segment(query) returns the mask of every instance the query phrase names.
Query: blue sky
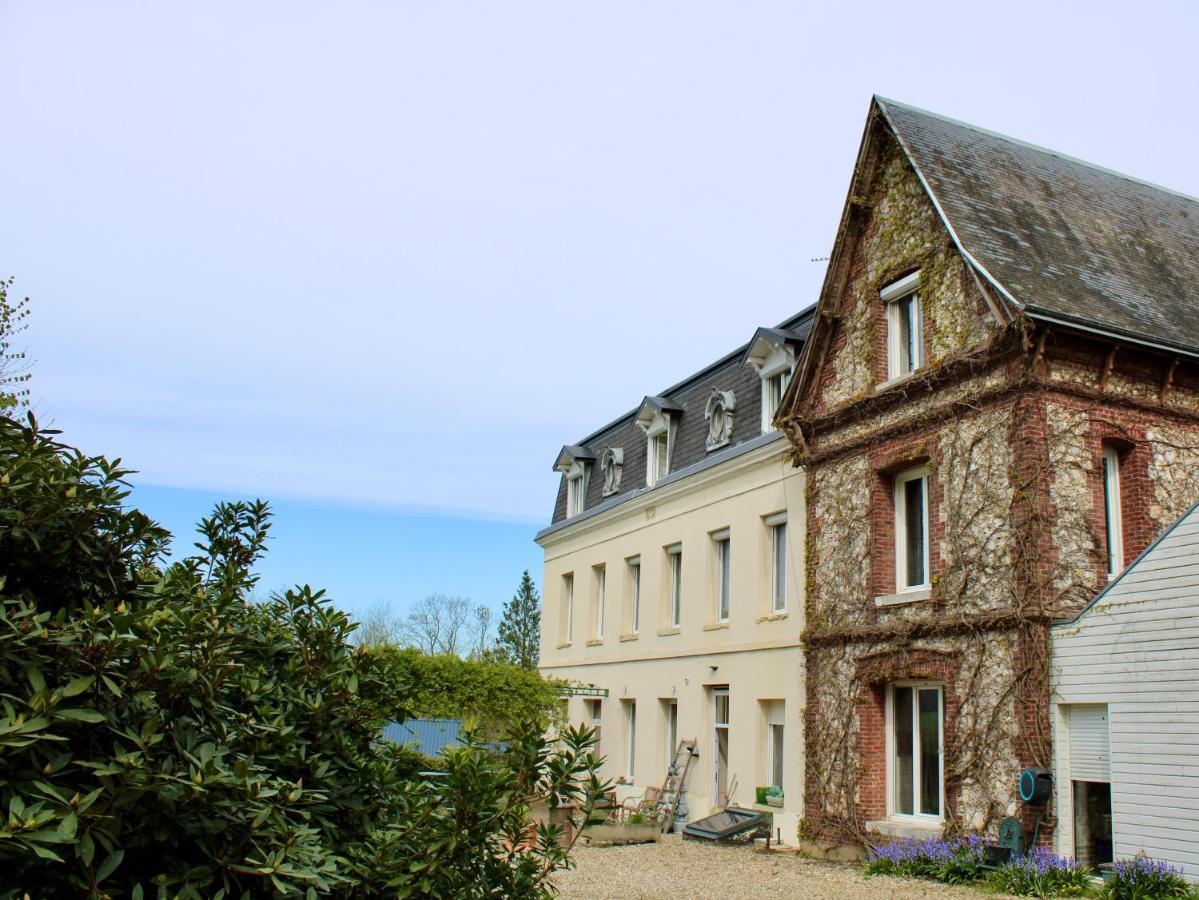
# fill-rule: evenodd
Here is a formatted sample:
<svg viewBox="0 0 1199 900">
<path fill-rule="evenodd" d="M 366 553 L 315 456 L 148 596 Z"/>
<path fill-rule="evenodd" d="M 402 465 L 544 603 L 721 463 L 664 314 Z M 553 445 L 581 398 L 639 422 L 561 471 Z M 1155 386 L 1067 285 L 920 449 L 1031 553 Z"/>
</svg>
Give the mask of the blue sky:
<svg viewBox="0 0 1199 900">
<path fill-rule="evenodd" d="M 1199 23 L 1189 3 L 937 4 L 386 2 L 63 3 L 0 1 L 0 172 L 0 271 L 34 300 L 35 408 L 85 450 L 119 455 L 140 472 L 138 500 L 172 526 L 195 519 L 212 497 L 268 497 L 277 504 L 277 536 L 264 581 L 324 583 L 351 610 L 388 598 L 401 608 L 434 589 L 500 603 L 539 554 L 530 537 L 547 518 L 558 480 L 550 469 L 556 450 L 815 300 L 837 224 L 871 93 L 882 93 L 1197 195 L 1194 39 Z"/>
</svg>

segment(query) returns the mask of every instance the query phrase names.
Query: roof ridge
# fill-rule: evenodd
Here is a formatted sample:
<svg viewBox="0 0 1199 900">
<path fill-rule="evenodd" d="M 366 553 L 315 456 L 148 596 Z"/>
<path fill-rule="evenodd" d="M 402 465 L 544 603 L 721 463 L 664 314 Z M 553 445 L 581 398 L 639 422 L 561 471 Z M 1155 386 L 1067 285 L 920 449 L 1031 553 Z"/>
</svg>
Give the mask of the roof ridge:
<svg viewBox="0 0 1199 900">
<path fill-rule="evenodd" d="M 1199 197 L 1190 194 L 1076 157 L 1070 154 L 1024 140 L 916 106 L 874 94 L 873 99 L 886 109 L 890 107 L 904 109 L 934 119 L 949 123 L 971 131 L 1059 158 L 1098 172 L 1109 175 L 1199 204 Z"/>
</svg>

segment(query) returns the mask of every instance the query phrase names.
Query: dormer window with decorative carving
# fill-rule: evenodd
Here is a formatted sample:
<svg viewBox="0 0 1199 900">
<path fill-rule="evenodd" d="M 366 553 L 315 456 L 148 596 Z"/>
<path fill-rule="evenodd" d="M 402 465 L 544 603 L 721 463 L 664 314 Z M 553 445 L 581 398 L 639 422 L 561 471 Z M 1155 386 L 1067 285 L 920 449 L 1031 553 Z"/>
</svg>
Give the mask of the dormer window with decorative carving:
<svg viewBox="0 0 1199 900">
<path fill-rule="evenodd" d="M 612 496 L 620 491 L 622 475 L 624 452 L 622 448 L 606 447 L 600 457 L 600 468 L 603 478 L 603 488 L 602 493 L 604 497 Z"/>
<path fill-rule="evenodd" d="M 789 383 L 795 362 L 795 350 L 803 342 L 800 335 L 783 329 L 759 328 L 751 340 L 743 362 L 757 371 L 762 381 L 761 396 L 761 432 L 766 433 L 775 430 L 774 421 Z"/>
<path fill-rule="evenodd" d="M 707 451 L 711 451 L 727 445 L 731 440 L 733 428 L 733 412 L 735 408 L 735 397 L 732 391 L 714 391 L 710 396 L 706 407 L 705 416 L 708 422 L 708 433 L 705 443 Z"/>
<path fill-rule="evenodd" d="M 645 397 L 636 417 L 636 423 L 647 436 L 647 463 L 646 482 L 648 487 L 652 487 L 670 472 L 670 462 L 673 449 L 675 427 L 683 409 L 676 402 L 661 397 Z"/>
<path fill-rule="evenodd" d="M 595 460 L 594 454 L 589 448 L 569 445 L 562 448 L 556 460 L 554 468 L 565 475 L 567 483 L 566 498 L 566 517 L 572 517 L 584 511 L 586 504 L 586 496 L 590 464 Z"/>
<path fill-rule="evenodd" d="M 887 307 L 888 345 L 888 379 L 893 380 L 911 374 L 924 365 L 923 319 L 919 293 L 919 270 L 883 288 L 879 294 Z"/>
</svg>

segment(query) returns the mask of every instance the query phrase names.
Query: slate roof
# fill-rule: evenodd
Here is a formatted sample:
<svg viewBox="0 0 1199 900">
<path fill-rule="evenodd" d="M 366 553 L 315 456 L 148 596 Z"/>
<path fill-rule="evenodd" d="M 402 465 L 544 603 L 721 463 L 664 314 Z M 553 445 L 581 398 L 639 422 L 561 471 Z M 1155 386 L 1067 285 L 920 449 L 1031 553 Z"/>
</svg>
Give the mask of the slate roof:
<svg viewBox="0 0 1199 900">
<path fill-rule="evenodd" d="M 1077 325 L 1118 337 L 1193 353 L 1199 352 L 1199 200 L 1044 149 L 887 99 L 874 98 L 961 247 L 1008 298 L 1032 317 Z"/>
<path fill-rule="evenodd" d="M 583 516 L 601 506 L 608 508 L 646 490 L 646 435 L 634 422 L 644 403 L 675 412 L 679 417 L 671 458 L 671 473 L 685 476 L 687 471 L 708 461 L 726 458 L 750 441 L 762 437 L 760 424 L 761 378 L 743 361 L 749 344 L 744 344 L 725 356 L 670 388 L 646 397 L 638 408 L 624 415 L 569 447 L 599 456 L 605 447 L 621 447 L 624 451 L 622 478 L 619 492 L 608 498 L 603 497 L 603 477 L 596 469 L 589 476 Z M 728 446 L 709 453 L 705 443 L 709 428 L 705 415 L 708 399 L 713 390 L 734 391 L 736 400 L 732 438 Z M 784 336 L 800 347 L 811 330 L 815 306 L 813 305 L 768 331 Z M 566 519 L 566 477 L 562 476 L 552 518 L 554 524 Z"/>
</svg>

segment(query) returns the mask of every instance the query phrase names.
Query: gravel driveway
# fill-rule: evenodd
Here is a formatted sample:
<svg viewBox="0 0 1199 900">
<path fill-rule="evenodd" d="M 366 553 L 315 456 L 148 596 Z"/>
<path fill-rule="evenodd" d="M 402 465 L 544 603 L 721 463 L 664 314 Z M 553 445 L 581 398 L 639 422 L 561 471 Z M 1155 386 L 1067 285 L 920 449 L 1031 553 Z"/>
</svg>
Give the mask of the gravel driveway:
<svg viewBox="0 0 1199 900">
<path fill-rule="evenodd" d="M 878 877 L 866 879 L 857 868 L 809 860 L 789 852 L 758 853 L 743 845 L 709 845 L 671 835 L 661 843 L 613 847 L 576 846 L 574 853 L 578 868 L 557 877 L 557 883 L 565 898 L 664 898 L 671 897 L 722 900 L 741 898 L 810 898 L 814 900 L 916 900 L 923 897 L 939 900 L 993 900 L 1000 895 L 985 895 L 973 889 L 949 887 L 915 880 Z"/>
</svg>

